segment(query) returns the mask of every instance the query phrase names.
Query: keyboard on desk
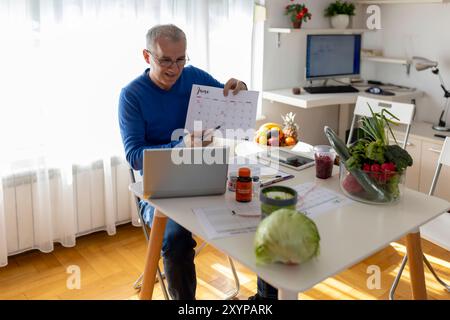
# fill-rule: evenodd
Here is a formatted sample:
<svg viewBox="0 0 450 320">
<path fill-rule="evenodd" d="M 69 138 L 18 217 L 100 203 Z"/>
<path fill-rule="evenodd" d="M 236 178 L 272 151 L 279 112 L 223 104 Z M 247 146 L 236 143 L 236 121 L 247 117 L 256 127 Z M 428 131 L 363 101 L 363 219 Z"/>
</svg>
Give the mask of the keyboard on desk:
<svg viewBox="0 0 450 320">
<path fill-rule="evenodd" d="M 324 86 L 304 87 L 305 91 L 311 94 L 316 94 L 335 93 L 354 93 L 359 92 L 359 90 L 352 86 L 348 85 L 343 85 L 345 86 L 339 85 L 341 86 Z"/>
</svg>

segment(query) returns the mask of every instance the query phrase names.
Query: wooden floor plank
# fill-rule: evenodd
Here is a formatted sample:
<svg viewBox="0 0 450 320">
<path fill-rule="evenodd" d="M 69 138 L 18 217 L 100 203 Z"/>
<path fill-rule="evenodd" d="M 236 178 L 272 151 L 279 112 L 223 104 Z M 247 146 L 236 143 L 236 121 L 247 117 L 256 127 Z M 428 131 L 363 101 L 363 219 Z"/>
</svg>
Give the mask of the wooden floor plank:
<svg viewBox="0 0 450 320">
<path fill-rule="evenodd" d="M 10 257 L 8 266 L 0 269 L 0 299 L 45 299 L 138 299 L 138 292 L 133 289 L 133 284 L 143 270 L 147 243 L 140 228 L 126 225 L 117 228 L 116 236 L 108 236 L 104 231 L 78 238 L 75 248 L 66 248 L 56 244 L 53 253 L 45 254 L 36 250 Z M 397 273 L 405 252 L 405 242 L 401 240 L 394 243 L 334 277 L 330 278 L 298 296 L 302 299 L 388 299 L 389 289 Z M 235 285 L 226 255 L 208 244 L 195 259 L 198 280 L 197 299 L 222 299 Z M 444 281 L 450 282 L 450 252 L 423 239 L 423 250 Z M 256 291 L 256 275 L 240 264 L 235 262 L 241 285 L 238 299 L 246 299 Z M 450 295 L 439 285 L 430 272 L 426 269 L 427 288 L 430 299 L 450 300 Z M 79 266 L 81 271 L 81 287 L 78 291 L 68 289 L 66 283 L 69 276 L 67 269 L 71 265 Z M 377 265 L 381 271 L 381 288 L 372 290 L 367 287 L 368 266 Z M 406 267 L 396 293 L 396 299 L 411 299 L 408 267 Z M 164 299 L 159 283 L 155 286 L 154 299 Z M 199 245 L 203 240 L 197 239 Z"/>
</svg>

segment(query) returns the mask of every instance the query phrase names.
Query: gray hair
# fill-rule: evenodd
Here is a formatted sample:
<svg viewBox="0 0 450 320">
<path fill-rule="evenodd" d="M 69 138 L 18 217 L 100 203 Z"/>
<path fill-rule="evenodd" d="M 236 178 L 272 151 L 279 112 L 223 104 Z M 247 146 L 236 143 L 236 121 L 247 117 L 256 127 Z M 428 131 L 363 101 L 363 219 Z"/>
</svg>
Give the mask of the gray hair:
<svg viewBox="0 0 450 320">
<path fill-rule="evenodd" d="M 157 25 L 151 28 L 148 32 L 146 38 L 146 45 L 148 50 L 153 51 L 157 40 L 163 37 L 168 39 L 174 42 L 177 42 L 183 39 L 186 43 L 186 36 L 183 30 L 172 24 L 167 24 L 165 25 Z"/>
</svg>

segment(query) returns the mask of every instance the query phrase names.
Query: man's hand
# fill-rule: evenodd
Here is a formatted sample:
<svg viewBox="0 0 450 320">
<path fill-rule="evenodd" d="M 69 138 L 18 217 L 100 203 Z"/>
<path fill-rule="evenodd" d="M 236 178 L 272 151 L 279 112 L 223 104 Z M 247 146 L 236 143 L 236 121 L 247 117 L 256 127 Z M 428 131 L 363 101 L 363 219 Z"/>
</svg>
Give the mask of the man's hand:
<svg viewBox="0 0 450 320">
<path fill-rule="evenodd" d="M 205 130 L 201 132 L 195 132 L 192 134 L 186 135 L 184 138 L 184 143 L 186 148 L 201 147 L 206 147 L 213 143 L 214 138 L 211 134 L 210 130 Z"/>
<path fill-rule="evenodd" d="M 248 90 L 248 89 L 245 83 L 239 80 L 232 78 L 229 80 L 228 80 L 224 87 L 224 96 L 228 96 L 230 90 L 232 90 L 234 96 L 235 95 L 240 91 L 243 90 Z"/>
</svg>

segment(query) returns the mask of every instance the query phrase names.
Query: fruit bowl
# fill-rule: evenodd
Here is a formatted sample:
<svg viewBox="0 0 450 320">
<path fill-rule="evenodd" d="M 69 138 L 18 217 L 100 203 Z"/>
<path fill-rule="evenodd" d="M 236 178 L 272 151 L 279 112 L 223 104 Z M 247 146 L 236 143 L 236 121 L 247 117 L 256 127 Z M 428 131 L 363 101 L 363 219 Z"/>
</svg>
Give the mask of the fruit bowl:
<svg viewBox="0 0 450 320">
<path fill-rule="evenodd" d="M 262 124 L 256 133 L 255 138 L 255 142 L 261 145 L 266 146 L 286 147 L 293 146 L 298 142 L 298 126 L 295 122 L 295 114 L 291 112 L 286 115 L 287 116 L 282 116 L 283 121 L 283 125 L 274 122 Z"/>
<path fill-rule="evenodd" d="M 340 186 L 345 195 L 354 200 L 370 204 L 390 204 L 399 200 L 403 192 L 404 186 L 404 181 L 406 170 L 402 172 L 392 171 L 384 171 L 376 172 L 359 169 L 349 171 L 341 161 L 340 166 Z"/>
</svg>

